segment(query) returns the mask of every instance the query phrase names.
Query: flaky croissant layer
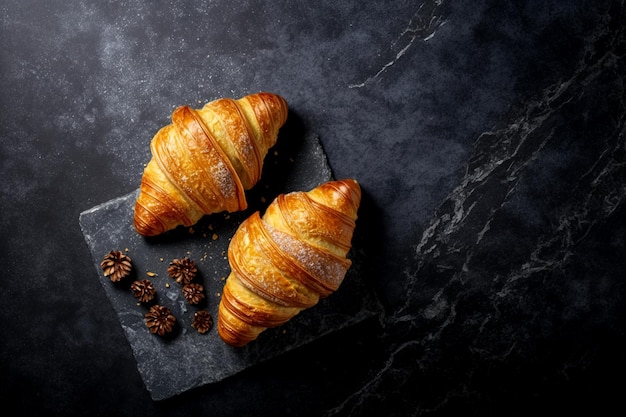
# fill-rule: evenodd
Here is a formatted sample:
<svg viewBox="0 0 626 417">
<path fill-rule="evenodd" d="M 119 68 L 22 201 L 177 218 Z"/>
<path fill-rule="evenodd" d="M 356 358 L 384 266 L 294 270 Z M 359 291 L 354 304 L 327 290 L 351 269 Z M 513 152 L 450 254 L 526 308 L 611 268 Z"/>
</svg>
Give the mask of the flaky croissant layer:
<svg viewBox="0 0 626 417">
<path fill-rule="evenodd" d="M 134 214 L 134 226 L 139 234 L 147 236 L 157 235 L 181 225 L 192 226 L 204 215 L 225 211 L 232 212 L 248 208 L 244 191 L 253 187 L 260 178 L 264 159 L 269 149 L 276 143 L 279 128 L 286 122 L 288 110 L 287 104 L 282 97 L 269 93 L 259 93 L 246 96 L 237 100 L 224 98 L 208 103 L 201 109 L 193 109 L 184 105 L 174 110 L 171 124 L 160 129 L 153 138 L 150 145 L 152 156 L 144 171 Z"/>
<path fill-rule="evenodd" d="M 218 311 L 218 331 L 221 338 L 227 343 L 234 346 L 242 346 L 255 339 L 265 329 L 281 325 L 303 310 L 317 304 L 320 298 L 327 297 L 339 288 L 351 263 L 347 256 L 350 248 L 361 197 L 361 188 L 355 179 L 326 182 L 308 192 L 296 192 L 278 196 L 268 207 L 262 218 L 257 211 L 239 226 L 229 245 L 228 256 L 231 272 L 225 283 Z"/>
</svg>

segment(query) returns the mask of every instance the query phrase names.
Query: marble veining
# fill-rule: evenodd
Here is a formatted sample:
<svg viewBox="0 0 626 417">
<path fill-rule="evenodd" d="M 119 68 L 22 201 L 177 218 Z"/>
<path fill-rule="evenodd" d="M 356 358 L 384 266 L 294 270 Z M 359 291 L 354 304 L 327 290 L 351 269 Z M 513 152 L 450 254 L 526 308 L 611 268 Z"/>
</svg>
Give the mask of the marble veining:
<svg viewBox="0 0 626 417">
<path fill-rule="evenodd" d="M 625 80 L 624 72 L 626 7 L 623 0 L 448 1 L 444 0 L 345 1 L 181 0 L 159 3 L 143 0 L 10 0 L 0 3 L 0 270 L 4 276 L 0 300 L 3 335 L 0 339 L 0 400 L 27 415 L 78 415 L 186 416 L 198 414 L 238 415 L 361 416 L 610 415 L 612 407 L 622 408 L 620 379 L 626 370 L 626 263 Z M 135 328 L 137 312 L 113 310 L 96 272 L 77 220 L 83 211 L 136 190 L 149 155 L 149 141 L 178 105 L 199 106 L 218 97 L 238 97 L 263 90 L 283 95 L 291 108 L 280 145 L 297 152 L 297 139 L 316 133 L 324 153 L 324 164 L 335 178 L 357 177 L 364 193 L 353 241 L 351 276 L 374 288 L 383 314 L 348 322 L 344 315 L 308 316 L 320 333 L 311 343 L 290 344 L 276 357 L 268 344 L 258 353 L 269 360 L 226 372 L 232 376 L 212 384 L 192 372 L 179 372 L 174 385 L 165 371 L 176 373 L 178 360 L 167 361 L 165 367 L 143 366 L 156 358 L 147 344 L 127 342 L 141 339 Z M 148 374 L 157 393 L 182 394 L 154 402 L 142 379 Z M 207 270 L 226 265 L 223 257 L 206 257 Z M 179 361 L 193 371 L 198 350 Z M 162 296 L 186 316 L 176 297 L 165 291 Z M 354 320 L 362 310 L 357 302 L 345 305 Z M 280 173 L 276 187 L 288 186 L 292 175 Z M 121 237 L 96 225 L 96 231 L 113 239 Z"/>
<path fill-rule="evenodd" d="M 547 87 L 504 120 L 502 126 L 480 135 L 475 143 L 462 180 L 439 207 L 434 218 L 412 250 L 412 260 L 403 270 L 407 292 L 402 304 L 385 318 L 385 325 L 396 338 L 387 353 L 388 357 L 372 377 L 340 405 L 328 411 L 328 415 L 359 415 L 383 402 L 382 386 L 387 393 L 391 385 L 401 393 L 393 398 L 405 403 L 404 411 L 417 415 L 429 415 L 455 408 L 455 401 L 480 393 L 480 379 L 469 370 L 459 372 L 455 387 L 430 398 L 421 397 L 417 405 L 407 398 L 419 384 L 415 382 L 441 365 L 442 347 L 454 343 L 476 362 L 514 363 L 538 352 L 542 333 L 548 341 L 555 324 L 580 326 L 580 332 L 591 332 L 598 322 L 623 309 L 621 299 L 614 292 L 624 291 L 621 284 L 610 285 L 592 269 L 580 275 L 576 269 L 602 262 L 601 249 L 592 242 L 599 230 L 617 221 L 620 225 L 604 238 L 624 240 L 623 216 L 626 193 L 626 90 L 624 84 L 626 33 L 620 24 L 623 14 L 623 4 L 608 12 L 602 24 L 589 37 L 579 64 L 567 77 Z M 567 381 L 569 368 L 584 367 L 584 363 L 568 364 L 565 358 L 563 363 L 549 364 Z M 566 290 L 560 311 L 555 311 L 547 297 Z M 412 372 L 405 371 L 407 356 L 413 357 Z M 572 113 L 584 115 L 581 120 L 573 121 L 567 116 Z M 591 316 L 586 323 L 578 323 L 578 314 Z M 623 338 L 624 327 L 614 330 Z M 589 256 L 599 258 L 596 262 L 585 260 Z"/>
<path fill-rule="evenodd" d="M 406 52 L 413 44 L 417 40 L 427 41 L 433 37 L 438 27 L 445 23 L 438 10 L 442 7 L 444 0 L 436 0 L 438 1 L 424 2 L 419 5 L 416 12 L 410 19 L 407 26 L 391 44 L 389 48 L 389 53 L 393 55 L 393 59 L 383 65 L 381 69 L 361 83 L 355 84 L 350 84 L 347 88 L 361 88 L 374 81 L 384 72 L 390 67 L 394 65 Z"/>
</svg>

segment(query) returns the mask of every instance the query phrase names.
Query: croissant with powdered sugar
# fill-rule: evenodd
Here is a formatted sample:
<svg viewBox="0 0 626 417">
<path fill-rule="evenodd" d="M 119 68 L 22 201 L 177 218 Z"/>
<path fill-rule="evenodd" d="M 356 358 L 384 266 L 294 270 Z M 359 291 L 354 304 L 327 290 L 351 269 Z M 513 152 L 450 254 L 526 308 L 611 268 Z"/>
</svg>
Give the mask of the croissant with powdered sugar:
<svg viewBox="0 0 626 417">
<path fill-rule="evenodd" d="M 259 334 L 268 328 L 282 325 L 300 312 L 317 304 L 320 299 L 328 296 L 339 288 L 351 263 L 347 256 L 349 252 L 361 197 L 360 185 L 353 178 L 339 181 L 329 181 L 308 192 L 296 192 L 280 195 L 269 205 L 262 217 L 257 211 L 240 225 L 230 243 L 228 253 L 231 272 L 226 281 L 218 311 L 218 333 L 225 342 L 234 346 L 242 346 L 257 338 Z"/>
<path fill-rule="evenodd" d="M 253 187 L 260 179 L 264 159 L 269 149 L 276 143 L 279 128 L 286 122 L 288 110 L 286 102 L 281 96 L 269 93 L 259 93 L 246 96 L 238 100 L 223 98 L 207 103 L 202 109 L 193 109 L 188 106 L 181 106 L 174 110 L 171 124 L 160 129 L 153 138 L 150 145 L 152 156 L 144 171 L 134 213 L 134 225 L 138 233 L 145 236 L 159 235 L 180 225 L 192 226 L 204 215 L 225 211 L 232 212 L 248 208 L 244 191 Z"/>
</svg>

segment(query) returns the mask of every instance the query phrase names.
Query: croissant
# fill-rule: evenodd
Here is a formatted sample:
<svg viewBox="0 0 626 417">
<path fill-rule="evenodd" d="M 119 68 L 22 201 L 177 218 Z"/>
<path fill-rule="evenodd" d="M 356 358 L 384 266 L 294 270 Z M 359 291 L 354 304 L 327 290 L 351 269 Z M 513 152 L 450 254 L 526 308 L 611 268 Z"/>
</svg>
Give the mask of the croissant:
<svg viewBox="0 0 626 417">
<path fill-rule="evenodd" d="M 181 225 L 192 226 L 204 215 L 225 211 L 232 212 L 247 209 L 247 204 L 244 191 L 252 188 L 260 178 L 264 159 L 268 151 L 276 142 L 279 128 L 286 122 L 288 110 L 286 102 L 282 97 L 269 93 L 259 93 L 246 96 L 238 100 L 223 98 L 208 103 L 201 109 L 193 109 L 187 106 L 178 107 L 172 114 L 172 123 L 160 129 L 153 138 L 150 145 L 152 156 L 144 171 L 134 213 L 134 225 L 138 233 L 145 236 L 157 235 Z"/>
<path fill-rule="evenodd" d="M 225 283 L 218 310 L 218 332 L 223 341 L 230 345 L 240 347 L 257 338 L 265 329 L 283 324 L 301 311 L 317 304 L 320 298 L 327 297 L 339 288 L 352 261 L 346 257 L 349 252 L 362 190 L 355 179 L 327 182 L 308 192 L 296 192 L 279 195 L 268 207 L 262 218 L 257 211 L 241 224 L 234 235 L 229 246 L 228 255 L 231 271 Z"/>
</svg>

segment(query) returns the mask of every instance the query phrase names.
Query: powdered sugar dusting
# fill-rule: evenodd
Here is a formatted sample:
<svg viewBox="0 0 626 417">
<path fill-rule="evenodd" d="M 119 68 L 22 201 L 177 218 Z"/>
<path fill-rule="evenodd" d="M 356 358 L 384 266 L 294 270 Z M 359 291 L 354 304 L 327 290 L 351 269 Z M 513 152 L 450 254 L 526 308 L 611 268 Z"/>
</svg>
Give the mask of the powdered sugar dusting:
<svg viewBox="0 0 626 417">
<path fill-rule="evenodd" d="M 264 222 L 264 224 L 275 243 L 279 246 L 281 250 L 293 257 L 296 262 L 313 277 L 324 283 L 326 285 L 335 289 L 339 287 L 346 273 L 347 269 L 346 265 L 329 254 L 324 255 L 321 248 L 315 248 L 303 241 L 295 237 L 276 229 Z"/>
<path fill-rule="evenodd" d="M 286 307 L 292 307 L 293 305 L 289 300 L 294 299 L 298 297 L 297 291 L 293 286 L 285 285 L 285 280 L 280 278 L 280 272 L 276 271 L 276 274 L 268 274 L 268 271 L 274 271 L 274 267 L 269 258 L 266 256 L 262 247 L 256 239 L 249 239 L 252 233 L 248 228 L 248 224 L 243 222 L 242 229 L 233 238 L 232 244 L 238 246 L 245 248 L 234 261 L 238 263 L 241 269 L 245 269 L 246 274 L 241 275 L 237 274 L 241 284 L 260 297 L 269 300 Z M 253 283 L 247 279 L 246 275 L 254 277 Z"/>
<path fill-rule="evenodd" d="M 222 160 L 217 161 L 219 162 L 210 167 L 211 174 L 213 178 L 217 184 L 219 189 L 222 193 L 224 197 L 228 200 L 236 199 L 236 189 L 232 174 L 226 165 Z"/>
</svg>

